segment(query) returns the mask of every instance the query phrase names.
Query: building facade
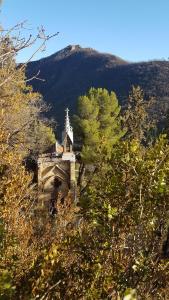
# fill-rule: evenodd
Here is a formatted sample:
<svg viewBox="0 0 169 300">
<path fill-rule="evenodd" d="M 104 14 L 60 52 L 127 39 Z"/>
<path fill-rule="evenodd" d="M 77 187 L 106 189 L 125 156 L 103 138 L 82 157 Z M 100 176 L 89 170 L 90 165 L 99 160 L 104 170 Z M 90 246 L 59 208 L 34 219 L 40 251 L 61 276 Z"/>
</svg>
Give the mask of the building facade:
<svg viewBox="0 0 169 300">
<path fill-rule="evenodd" d="M 38 158 L 38 184 L 39 200 L 41 204 L 46 206 L 51 214 L 57 214 L 57 201 L 61 201 L 63 204 L 65 198 L 69 193 L 74 201 L 76 200 L 76 192 L 75 159 L 75 155 L 73 151 L 73 129 L 70 124 L 69 115 L 69 111 L 70 110 L 66 109 L 65 123 L 64 130 L 62 133 L 62 142 L 60 143 L 56 142 L 55 151 L 50 153 L 46 153 L 42 155 Z"/>
</svg>

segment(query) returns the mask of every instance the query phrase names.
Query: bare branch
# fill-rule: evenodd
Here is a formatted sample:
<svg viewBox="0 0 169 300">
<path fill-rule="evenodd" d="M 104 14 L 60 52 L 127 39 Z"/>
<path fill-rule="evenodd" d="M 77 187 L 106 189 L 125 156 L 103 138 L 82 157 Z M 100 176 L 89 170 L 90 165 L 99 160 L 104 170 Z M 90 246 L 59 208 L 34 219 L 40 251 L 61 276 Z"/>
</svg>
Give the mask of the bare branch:
<svg viewBox="0 0 169 300">
<path fill-rule="evenodd" d="M 20 30 L 17 37 L 15 34 L 15 37 L 9 39 L 9 35 L 14 31 L 25 28 L 26 21 L 17 24 L 10 29 L 6 31 L 7 30 L 1 30 L 2 36 L 2 42 L 3 40 L 5 45 L 9 43 L 9 48 L 7 52 L 6 51 L 6 47 L 1 46 L 0 61 L 2 67 L 9 57 L 13 58 L 18 52 L 25 49 L 30 47 L 36 43 L 39 39 L 41 42 L 40 44 L 25 63 L 21 64 L 19 68 L 21 71 L 25 69 L 26 66 L 33 58 L 39 51 L 43 51 L 45 48 L 46 42 L 48 41 L 59 34 L 59 32 L 56 33 L 51 35 L 46 35 L 44 27 L 42 25 L 39 29 L 38 27 L 38 32 L 36 36 L 34 37 L 30 34 L 27 39 L 21 37 Z M 12 80 L 15 75 L 12 71 L 0 84 L 0 88 L 6 84 L 11 80 Z M 38 74 L 33 75 L 32 78 L 26 80 L 28 81 L 32 81 L 30 80 L 37 79 L 43 81 L 45 81 L 43 79 L 39 78 L 38 79 L 39 71 Z"/>
</svg>

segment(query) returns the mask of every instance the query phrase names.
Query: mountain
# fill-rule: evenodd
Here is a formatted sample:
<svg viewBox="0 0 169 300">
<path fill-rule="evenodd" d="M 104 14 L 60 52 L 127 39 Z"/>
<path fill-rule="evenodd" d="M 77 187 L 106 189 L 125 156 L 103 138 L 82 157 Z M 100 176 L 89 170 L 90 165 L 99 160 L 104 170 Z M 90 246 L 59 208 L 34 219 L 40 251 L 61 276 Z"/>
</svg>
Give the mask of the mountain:
<svg viewBox="0 0 169 300">
<path fill-rule="evenodd" d="M 30 62 L 27 67 L 26 74 L 29 79 L 40 71 L 39 77 L 45 81 L 32 79 L 31 83 L 35 91 L 40 92 L 43 96 L 45 101 L 52 107 L 48 114 L 54 118 L 61 127 L 59 125 L 58 130 L 60 131 L 64 121 L 64 111 L 68 106 L 72 115 L 76 112 L 77 100 L 79 96 L 85 94 L 90 87 L 100 87 L 115 91 L 122 106 L 125 104 L 128 94 L 131 89 L 132 85 L 140 85 L 147 95 L 151 95 L 156 96 L 159 110 L 162 106 L 168 109 L 169 103 L 169 61 L 154 61 L 135 63 L 128 62 L 114 55 L 105 53 L 101 53 L 91 48 L 83 48 L 78 45 L 71 45 L 50 56 L 39 60 Z"/>
</svg>

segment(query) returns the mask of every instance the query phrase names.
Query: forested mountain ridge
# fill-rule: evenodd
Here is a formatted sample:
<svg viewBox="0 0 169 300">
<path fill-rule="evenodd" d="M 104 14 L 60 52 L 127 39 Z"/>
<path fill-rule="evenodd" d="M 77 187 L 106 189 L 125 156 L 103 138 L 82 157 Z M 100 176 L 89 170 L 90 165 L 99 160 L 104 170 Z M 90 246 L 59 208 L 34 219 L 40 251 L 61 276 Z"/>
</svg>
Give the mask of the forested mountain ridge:
<svg viewBox="0 0 169 300">
<path fill-rule="evenodd" d="M 46 81 L 41 81 L 35 79 L 31 81 L 34 90 L 39 92 L 43 95 L 44 99 L 51 107 L 50 114 L 59 124 L 63 124 L 64 109 L 68 106 L 70 109 L 72 114 L 76 112 L 76 108 L 77 98 L 81 95 L 85 94 L 90 87 L 100 87 L 115 91 L 120 102 L 123 106 L 128 94 L 131 89 L 132 85 L 138 85 L 144 90 L 146 94 L 156 96 L 158 108 L 162 106 L 168 107 L 169 99 L 169 61 L 154 61 L 134 63 L 128 62 L 114 55 L 104 53 L 100 53 L 90 48 L 83 48 L 78 45 L 71 45 L 50 56 L 36 61 L 30 62 L 27 67 L 27 77 L 31 77 L 40 71 L 39 77 Z"/>
</svg>

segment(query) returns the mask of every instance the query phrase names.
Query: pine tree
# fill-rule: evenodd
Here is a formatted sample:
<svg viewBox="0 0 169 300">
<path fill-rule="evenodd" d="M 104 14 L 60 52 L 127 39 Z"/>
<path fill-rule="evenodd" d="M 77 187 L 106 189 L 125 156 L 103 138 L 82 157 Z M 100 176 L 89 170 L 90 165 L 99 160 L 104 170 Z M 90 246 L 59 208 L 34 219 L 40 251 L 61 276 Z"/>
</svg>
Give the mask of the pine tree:
<svg viewBox="0 0 169 300">
<path fill-rule="evenodd" d="M 116 96 L 114 92 L 109 93 L 106 89 L 98 88 L 99 89 L 91 88 L 86 95 L 79 98 L 78 105 L 78 116 L 75 117 L 75 122 L 80 140 L 82 144 L 82 150 L 81 155 L 84 163 L 95 163 L 101 160 L 103 156 L 106 157 L 110 157 L 113 147 L 120 139 L 124 134 L 124 132 L 121 128 L 120 107 Z"/>
</svg>

